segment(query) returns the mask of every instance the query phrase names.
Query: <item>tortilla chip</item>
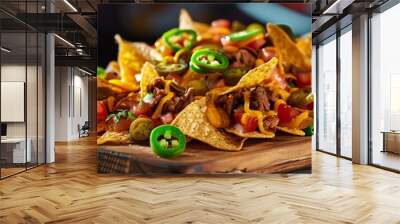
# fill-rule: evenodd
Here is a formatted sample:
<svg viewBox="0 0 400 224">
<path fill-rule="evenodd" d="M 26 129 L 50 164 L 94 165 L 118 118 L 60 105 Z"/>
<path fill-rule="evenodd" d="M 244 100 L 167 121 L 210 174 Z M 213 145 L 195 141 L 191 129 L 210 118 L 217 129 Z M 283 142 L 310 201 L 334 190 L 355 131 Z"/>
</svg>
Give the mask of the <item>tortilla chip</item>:
<svg viewBox="0 0 400 224">
<path fill-rule="evenodd" d="M 249 132 L 245 133 L 234 128 L 226 128 L 225 131 L 244 138 L 274 138 L 275 136 L 276 135 L 272 132 L 269 134 L 265 134 L 258 132 Z"/>
<path fill-rule="evenodd" d="M 106 131 L 102 136 L 97 139 L 97 145 L 100 145 L 108 143 L 109 144 L 129 144 L 133 142 L 130 140 L 129 133 L 127 132 L 118 132 Z"/>
<path fill-rule="evenodd" d="M 139 85 L 138 84 L 134 76 L 137 73 L 139 73 L 142 67 L 145 62 L 145 60 L 141 55 L 138 50 L 132 43 L 125 40 L 121 38 L 119 34 L 115 35 L 115 39 L 117 42 L 119 46 L 118 59 L 120 70 L 121 81 L 123 82 L 130 83 L 137 85 Z"/>
<path fill-rule="evenodd" d="M 311 34 L 308 34 L 306 35 L 296 39 L 296 43 L 297 47 L 301 50 L 306 57 L 311 58 L 312 52 L 312 38 Z"/>
<path fill-rule="evenodd" d="M 127 93 L 130 90 L 125 89 L 120 86 L 115 85 L 104 79 L 98 77 L 97 80 L 97 99 L 104 99 L 108 97 L 109 96 L 113 96 L 118 97 Z"/>
<path fill-rule="evenodd" d="M 305 132 L 303 130 L 291 128 L 283 127 L 277 127 L 277 130 L 287 133 L 294 135 L 303 136 L 305 136 Z"/>
<path fill-rule="evenodd" d="M 195 22 L 192 19 L 189 13 L 185 9 L 181 9 L 180 13 L 179 22 L 179 28 L 182 29 L 189 29 L 194 30 L 197 34 L 201 34 L 205 32 L 209 29 L 209 25 L 203 23 Z"/>
<path fill-rule="evenodd" d="M 155 68 L 151 63 L 147 62 L 143 65 L 141 72 L 140 91 L 140 97 L 143 98 L 147 93 L 147 88 L 150 83 L 156 78 L 160 76 L 159 75 Z"/>
<path fill-rule="evenodd" d="M 139 54 L 147 61 L 162 61 L 163 59 L 162 55 L 154 48 L 148 45 L 147 43 L 143 42 L 132 42 L 133 46 L 137 49 Z"/>
<path fill-rule="evenodd" d="M 197 100 L 186 106 L 184 110 L 180 112 L 171 124 L 177 126 L 186 135 L 190 137 L 198 140 L 216 148 L 221 150 L 228 151 L 237 151 L 241 150 L 246 139 L 239 140 L 227 134 L 222 131 L 217 129 L 208 122 L 205 112 L 206 108 L 206 104 L 205 97 L 200 98 L 202 99 Z"/>
<path fill-rule="evenodd" d="M 289 36 L 289 35 L 278 26 L 269 23 L 267 26 L 268 33 L 276 50 L 279 51 L 280 59 L 284 65 L 289 67 L 293 66 L 297 69 L 304 72 L 311 71 L 311 58 L 306 56 L 296 45 L 296 44 Z"/>
<path fill-rule="evenodd" d="M 269 61 L 268 62 L 257 67 L 251 70 L 244 75 L 239 81 L 236 85 L 221 93 L 220 95 L 223 95 L 234 91 L 240 89 L 253 87 L 258 84 L 263 82 L 271 77 L 274 71 L 274 70 L 278 64 L 278 59 L 274 57 Z"/>
</svg>

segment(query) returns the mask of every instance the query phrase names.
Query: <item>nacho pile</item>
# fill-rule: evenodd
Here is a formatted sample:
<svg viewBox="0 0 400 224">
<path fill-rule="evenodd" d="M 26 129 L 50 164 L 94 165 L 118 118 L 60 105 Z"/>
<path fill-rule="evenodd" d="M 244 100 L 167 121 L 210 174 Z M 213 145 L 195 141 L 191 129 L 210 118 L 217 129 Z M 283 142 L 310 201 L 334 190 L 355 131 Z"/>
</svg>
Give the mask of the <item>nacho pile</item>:
<svg viewBox="0 0 400 224">
<path fill-rule="evenodd" d="M 262 24 L 258 23 L 244 24 L 238 21 L 230 21 L 223 19 L 216 20 L 209 24 L 194 21 L 186 10 L 182 9 L 177 27 L 165 31 L 155 43 L 131 42 L 116 34 L 115 41 L 119 48 L 117 61 L 111 61 L 105 69 L 98 68 L 97 132 L 99 136 L 97 144 L 130 144 L 142 141 L 153 128 L 163 124 L 171 124 L 176 126 L 189 138 L 206 143 L 216 149 L 227 151 L 240 151 L 245 141 L 252 138 L 262 138 L 266 140 L 273 138 L 280 132 L 296 135 L 305 135 L 304 129 L 309 128 L 313 121 L 313 97 L 311 91 L 311 35 L 295 37 L 288 26 L 276 24 Z M 141 136 L 140 140 L 134 136 Z"/>
</svg>

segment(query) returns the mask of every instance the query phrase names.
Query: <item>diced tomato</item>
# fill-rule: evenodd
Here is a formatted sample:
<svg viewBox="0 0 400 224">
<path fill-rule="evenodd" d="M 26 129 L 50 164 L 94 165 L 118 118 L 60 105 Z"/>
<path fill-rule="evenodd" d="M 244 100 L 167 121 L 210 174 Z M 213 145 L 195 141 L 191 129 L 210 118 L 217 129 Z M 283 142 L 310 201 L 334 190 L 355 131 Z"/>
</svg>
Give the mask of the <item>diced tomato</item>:
<svg viewBox="0 0 400 224">
<path fill-rule="evenodd" d="M 297 87 L 303 88 L 304 87 L 309 87 L 311 84 L 311 73 L 307 72 L 303 73 L 297 73 L 296 76 L 297 78 L 296 83 Z"/>
<path fill-rule="evenodd" d="M 272 50 L 267 48 L 263 48 L 262 51 L 262 59 L 266 62 L 267 62 L 272 59 L 272 58 L 276 56 L 276 53 Z"/>
<path fill-rule="evenodd" d="M 312 110 L 313 110 L 314 106 L 314 103 L 312 102 L 307 105 L 307 109 Z"/>
<path fill-rule="evenodd" d="M 281 123 L 282 122 L 290 122 L 295 116 L 296 118 L 297 113 L 291 106 L 284 104 L 280 104 L 278 110 L 278 117 Z"/>
<path fill-rule="evenodd" d="M 181 80 L 181 76 L 180 76 L 176 74 L 168 74 L 166 77 L 167 80 L 172 80 L 178 84 L 180 84 Z"/>
<path fill-rule="evenodd" d="M 145 115 L 151 115 L 152 110 L 151 105 L 143 102 L 140 103 L 133 106 L 133 111 L 136 116 Z"/>
<path fill-rule="evenodd" d="M 160 118 L 153 118 L 155 119 L 151 118 L 150 119 L 152 120 L 153 124 L 155 127 L 163 124 Z"/>
<path fill-rule="evenodd" d="M 173 55 L 173 51 L 169 47 L 164 45 L 165 44 L 161 44 L 159 48 L 159 50 L 163 57 L 164 56 L 171 56 Z"/>
<path fill-rule="evenodd" d="M 258 119 L 255 117 L 249 117 L 246 124 L 242 124 L 244 131 L 245 132 L 252 132 L 256 130 L 258 126 Z"/>
<path fill-rule="evenodd" d="M 213 88 L 217 88 L 224 87 L 225 86 L 224 79 L 220 79 L 214 86 Z"/>
<path fill-rule="evenodd" d="M 288 84 L 286 80 L 283 75 L 281 75 L 278 69 L 275 69 L 274 73 L 273 71 L 273 75 L 272 77 L 275 82 L 279 84 L 280 88 L 285 89 L 287 88 Z"/>
<path fill-rule="evenodd" d="M 108 128 L 107 129 L 112 131 L 119 132 L 125 131 L 129 130 L 130 124 L 131 124 L 133 120 L 126 118 L 119 118 L 121 119 L 117 122 L 114 121 L 114 119 L 110 119 L 107 124 Z"/>
<path fill-rule="evenodd" d="M 229 30 L 230 26 L 230 21 L 225 19 L 217 19 L 219 20 L 214 20 L 211 24 L 212 27 L 221 27 L 228 28 Z"/>
<path fill-rule="evenodd" d="M 99 122 L 103 121 L 107 118 L 108 114 L 106 106 L 104 102 L 102 101 L 97 101 L 97 121 Z"/>
<path fill-rule="evenodd" d="M 266 43 L 266 40 L 263 38 L 259 39 L 258 39 L 248 44 L 247 43 L 247 47 L 248 47 L 256 51 Z"/>
<path fill-rule="evenodd" d="M 241 119 L 244 112 L 239 110 L 235 110 L 233 116 L 234 114 L 234 119 L 236 123 L 240 124 L 241 123 Z"/>
<path fill-rule="evenodd" d="M 167 113 L 161 116 L 161 120 L 163 124 L 168 124 L 172 122 L 173 118 L 174 118 L 172 113 L 170 112 L 168 113 Z"/>
<path fill-rule="evenodd" d="M 222 46 L 224 47 L 223 48 L 224 52 L 229 53 L 235 53 L 240 50 L 239 49 L 238 47 L 231 44 L 226 44 Z"/>
</svg>

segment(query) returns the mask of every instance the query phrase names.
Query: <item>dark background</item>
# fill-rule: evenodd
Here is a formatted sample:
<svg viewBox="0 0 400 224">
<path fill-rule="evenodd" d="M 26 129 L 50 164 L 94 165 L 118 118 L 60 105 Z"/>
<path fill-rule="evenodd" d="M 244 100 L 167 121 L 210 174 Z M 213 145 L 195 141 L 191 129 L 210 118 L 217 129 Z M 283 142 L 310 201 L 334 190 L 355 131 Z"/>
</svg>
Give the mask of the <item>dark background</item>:
<svg viewBox="0 0 400 224">
<path fill-rule="evenodd" d="M 180 11 L 183 7 L 188 11 L 194 21 L 209 23 L 214 20 L 223 18 L 232 21 L 237 20 L 245 24 L 256 22 L 265 23 L 265 19 L 261 21 L 255 18 L 253 14 L 249 14 L 241 10 L 239 4 L 217 4 L 185 3 L 167 4 L 105 4 L 99 5 L 98 10 L 98 66 L 106 67 L 110 60 L 117 60 L 118 47 L 114 40 L 114 35 L 119 34 L 125 39 L 132 41 L 143 41 L 152 44 L 166 31 L 179 25 L 179 17 Z M 307 4 L 291 4 L 290 8 L 295 11 L 299 11 L 305 14 L 310 12 L 307 8 Z M 270 3 L 247 3 L 254 4 L 265 5 Z"/>
</svg>

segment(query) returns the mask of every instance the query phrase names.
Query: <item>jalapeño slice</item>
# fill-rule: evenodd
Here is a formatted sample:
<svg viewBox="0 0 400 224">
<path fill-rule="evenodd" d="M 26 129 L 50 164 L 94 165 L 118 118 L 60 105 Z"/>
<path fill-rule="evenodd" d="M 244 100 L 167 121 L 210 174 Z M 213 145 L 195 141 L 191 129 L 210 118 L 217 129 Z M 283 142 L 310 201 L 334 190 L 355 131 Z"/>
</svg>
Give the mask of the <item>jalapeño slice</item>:
<svg viewBox="0 0 400 224">
<path fill-rule="evenodd" d="M 222 71 L 226 69 L 229 65 L 229 61 L 227 57 L 223 54 L 217 51 L 209 49 L 201 49 L 194 52 L 191 58 L 191 66 L 192 70 L 194 70 L 198 68 L 203 71 L 209 72 Z M 199 72 L 202 73 L 206 73 L 204 72 Z"/>
<path fill-rule="evenodd" d="M 174 28 L 170 30 L 163 34 L 163 39 L 166 44 L 175 52 L 176 52 L 182 49 L 189 49 L 193 47 L 196 41 L 197 37 L 197 36 L 196 32 L 190 29 L 182 29 Z"/>
<path fill-rule="evenodd" d="M 150 137 L 150 145 L 152 150 L 154 154 L 163 158 L 171 158 L 179 156 L 184 150 L 186 145 L 186 140 L 185 136 L 181 130 L 175 126 L 171 125 L 161 125 L 151 131 Z"/>
</svg>

